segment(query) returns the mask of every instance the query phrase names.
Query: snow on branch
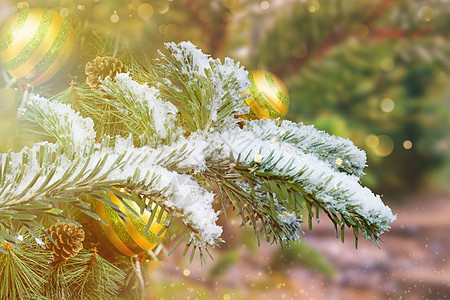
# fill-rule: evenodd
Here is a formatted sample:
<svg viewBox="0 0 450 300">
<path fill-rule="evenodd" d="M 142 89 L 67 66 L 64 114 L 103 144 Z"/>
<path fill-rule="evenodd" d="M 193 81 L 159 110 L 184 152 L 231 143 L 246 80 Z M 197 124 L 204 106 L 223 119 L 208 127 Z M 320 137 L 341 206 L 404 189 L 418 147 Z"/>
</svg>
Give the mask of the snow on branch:
<svg viewBox="0 0 450 300">
<path fill-rule="evenodd" d="M 69 105 L 54 101 L 31 94 L 28 99 L 24 113 L 24 117 L 29 121 L 38 125 L 57 140 L 61 145 L 80 147 L 85 144 L 91 142 L 95 139 L 96 134 L 94 130 L 94 124 L 91 118 L 84 118 L 72 109 Z"/>
<path fill-rule="evenodd" d="M 247 71 L 232 59 L 227 57 L 223 63 L 218 59 L 213 59 L 203 53 L 190 42 L 182 42 L 178 44 L 172 43 L 164 44 L 171 55 L 167 56 L 160 52 L 161 59 L 156 60 L 156 69 L 158 77 L 165 78 L 158 83 L 164 90 L 165 97 L 169 100 L 181 104 L 180 109 L 189 131 L 201 130 L 205 133 L 216 128 L 221 128 L 236 122 L 233 115 L 247 114 L 250 109 L 242 104 L 249 95 L 244 93 L 250 85 Z"/>
<path fill-rule="evenodd" d="M 59 197 L 66 197 L 71 194 L 75 199 L 81 194 L 86 193 L 86 186 L 97 191 L 114 186 L 130 187 L 131 191 L 138 186 L 140 195 L 160 195 L 157 203 L 176 217 L 180 218 L 190 229 L 190 240 L 198 247 L 215 245 L 220 239 L 222 228 L 215 223 L 218 215 L 211 206 L 215 196 L 199 185 L 193 177 L 166 169 L 162 165 L 169 163 L 171 159 L 159 159 L 160 165 L 155 164 L 157 156 L 161 156 L 161 152 L 149 147 L 133 148 L 131 139 L 116 138 L 116 146 L 110 148 L 105 140 L 102 145 L 94 144 L 90 152 L 79 155 L 58 155 L 58 159 L 52 160 L 52 153 L 60 153 L 60 145 L 44 143 L 35 145 L 32 149 L 25 148 L 19 153 L 10 152 L 6 154 L 1 154 L 0 167 L 2 171 L 0 183 L 0 212 L 28 203 L 32 200 L 38 202 L 47 198 L 50 193 L 52 201 L 58 201 Z M 171 149 L 173 153 L 184 152 L 172 145 Z M 179 142 L 178 147 L 186 149 L 190 146 Z M 170 158 L 170 152 L 164 153 Z"/>
<path fill-rule="evenodd" d="M 102 81 L 102 87 L 109 95 L 114 96 L 108 102 L 117 108 L 119 115 L 124 121 L 131 131 L 138 134 L 142 144 L 147 144 L 155 146 L 161 143 L 167 143 L 175 139 L 179 136 L 175 122 L 178 110 L 172 103 L 160 100 L 160 91 L 153 87 L 150 87 L 146 84 L 140 84 L 132 79 L 128 73 L 117 74 L 114 80 L 109 77 Z"/>
<path fill-rule="evenodd" d="M 389 207 L 385 206 L 378 195 L 374 195 L 368 188 L 360 186 L 358 177 L 339 172 L 330 166 L 330 164 L 311 153 L 305 153 L 301 148 L 294 144 L 279 141 L 275 139 L 268 140 L 261 138 L 261 135 L 252 131 L 236 127 L 232 129 L 223 130 L 210 140 L 216 144 L 218 148 L 222 147 L 224 156 L 232 155 L 236 160 L 251 165 L 262 171 L 266 170 L 281 176 L 287 176 L 307 193 L 314 196 L 326 210 L 351 218 L 356 214 L 365 220 L 367 224 L 377 226 L 379 235 L 389 229 L 389 223 L 393 222 L 396 218 L 392 213 Z"/>
<path fill-rule="evenodd" d="M 343 171 L 349 174 L 360 177 L 364 174 L 363 170 L 366 165 L 366 155 L 364 151 L 359 149 L 348 139 L 330 135 L 323 131 L 318 130 L 312 125 L 307 126 L 300 123 L 299 124 L 286 120 L 282 121 L 278 127 L 278 120 L 274 121 L 267 119 L 265 120 L 255 120 L 251 122 L 246 122 L 243 129 L 253 132 L 256 136 L 260 136 L 265 140 L 269 140 L 284 143 L 289 143 L 306 153 L 311 153 L 325 161 L 333 168 L 339 171 Z"/>
</svg>

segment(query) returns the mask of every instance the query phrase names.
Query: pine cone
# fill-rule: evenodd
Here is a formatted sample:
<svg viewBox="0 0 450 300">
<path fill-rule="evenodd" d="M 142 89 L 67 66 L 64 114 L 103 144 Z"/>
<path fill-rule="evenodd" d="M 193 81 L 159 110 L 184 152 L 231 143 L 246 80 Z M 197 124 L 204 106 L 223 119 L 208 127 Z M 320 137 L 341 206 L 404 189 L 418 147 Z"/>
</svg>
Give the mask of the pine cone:
<svg viewBox="0 0 450 300">
<path fill-rule="evenodd" d="M 54 258 L 53 262 L 60 262 L 65 263 L 70 257 L 74 257 L 83 247 L 82 242 L 84 241 L 85 235 L 84 231 L 79 227 L 74 224 L 70 224 L 59 222 L 47 228 L 47 231 L 57 244 L 54 244 L 47 236 L 45 239 L 45 243 L 47 248 L 53 251 Z"/>
<path fill-rule="evenodd" d="M 99 89 L 100 81 L 99 79 L 103 80 L 108 76 L 113 79 L 118 73 L 126 73 L 129 68 L 116 58 L 112 57 L 97 56 L 94 60 L 86 64 L 85 69 L 85 74 L 87 75 L 86 82 L 91 88 L 92 90 Z"/>
</svg>

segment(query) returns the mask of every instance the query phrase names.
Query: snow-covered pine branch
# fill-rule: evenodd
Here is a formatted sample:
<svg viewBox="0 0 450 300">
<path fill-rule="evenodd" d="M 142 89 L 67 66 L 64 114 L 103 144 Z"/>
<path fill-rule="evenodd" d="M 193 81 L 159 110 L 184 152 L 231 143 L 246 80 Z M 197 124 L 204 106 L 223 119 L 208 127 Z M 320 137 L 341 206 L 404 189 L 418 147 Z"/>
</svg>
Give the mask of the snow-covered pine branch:
<svg viewBox="0 0 450 300">
<path fill-rule="evenodd" d="M 139 137 L 141 144 L 155 146 L 162 144 L 168 144 L 177 139 L 181 134 L 175 123 L 178 110 L 172 103 L 160 100 L 160 91 L 145 84 L 140 84 L 135 81 L 126 73 L 115 75 L 114 81 L 109 77 L 102 81 L 102 87 L 106 93 L 112 97 L 112 99 L 104 99 L 110 104 L 114 106 L 117 110 L 117 115 L 132 133 Z"/>
<path fill-rule="evenodd" d="M 351 141 L 332 136 L 308 126 L 287 121 L 257 120 L 247 122 L 240 128 L 235 117 L 249 110 L 242 104 L 248 95 L 244 93 L 249 84 L 246 71 L 228 57 L 223 64 L 204 54 L 189 42 L 165 44 L 170 56 L 161 55 L 156 65 L 156 75 L 151 81 L 158 89 L 135 81 L 127 74 L 117 74 L 114 80 L 108 78 L 102 81 L 103 92 L 109 95 L 103 99 L 93 91 L 79 94 L 114 107 L 107 112 L 122 120 L 121 130 L 109 130 L 114 124 L 102 123 L 101 132 L 119 133 L 123 136 L 96 136 L 92 119 L 83 117 L 68 105 L 31 95 L 24 114 L 27 120 L 40 127 L 57 140 L 58 144 L 40 143 L 16 153 L 1 154 L 0 167 L 0 220 L 14 217 L 28 227 L 44 228 L 33 219 L 38 213 L 49 214 L 60 220 L 67 220 L 62 211 L 54 208 L 53 204 L 62 201 L 99 220 L 81 196 L 88 195 L 106 203 L 122 217 L 126 217 L 119 207 L 103 196 L 114 187 L 122 187 L 138 198 L 125 194 L 120 197 L 135 201 L 144 201 L 149 210 L 154 202 L 168 213 L 168 220 L 179 217 L 188 229 L 180 240 L 198 247 L 215 245 L 220 239 L 222 228 L 216 224 L 218 212 L 213 209 L 213 201 L 219 198 L 224 206 L 233 205 L 242 217 L 244 224 L 251 224 L 258 233 L 263 231 L 269 240 L 282 242 L 297 241 L 301 215 L 297 203 L 303 199 L 311 218 L 312 208 L 324 210 L 336 225 L 353 227 L 356 237 L 359 228 L 366 238 L 376 242 L 395 217 L 379 197 L 358 183 L 366 162 L 365 153 L 355 147 Z M 189 138 L 184 138 L 180 125 L 189 131 Z M 217 196 L 210 192 L 215 185 L 219 189 Z"/>
<path fill-rule="evenodd" d="M 211 142 L 217 144 L 217 148 L 223 147 L 222 155 L 226 158 L 232 157 L 238 162 L 244 163 L 261 172 L 270 172 L 275 175 L 283 177 L 303 190 L 317 202 L 325 210 L 337 215 L 341 215 L 357 227 L 359 224 L 358 220 L 363 220 L 370 226 L 374 225 L 377 230 L 373 233 L 377 237 L 390 228 L 388 224 L 396 219 L 389 207 L 385 206 L 378 195 L 374 195 L 369 189 L 360 185 L 357 177 L 338 171 L 333 167 L 334 161 L 322 160 L 313 153 L 308 153 L 296 144 L 273 139 L 268 139 L 255 132 L 250 124 L 243 129 L 236 126 L 210 136 Z M 286 130 L 287 126 L 280 125 L 278 133 L 274 131 L 274 136 L 281 133 L 293 136 L 293 141 L 299 132 L 297 126 L 292 130 Z M 363 231 L 365 237 L 370 238 L 369 232 Z M 265 123 L 275 123 L 278 121 L 265 121 Z M 336 142 L 342 142 L 346 144 L 345 140 Z M 262 122 L 257 122 L 261 126 Z M 340 147 L 335 145 L 336 149 Z"/>
<path fill-rule="evenodd" d="M 215 224 L 217 213 L 212 209 L 213 195 L 200 186 L 191 176 L 177 173 L 168 169 L 196 168 L 201 171 L 205 166 L 203 151 L 207 146 L 206 142 L 192 141 L 181 138 L 170 146 L 161 145 L 157 148 L 146 146 L 135 148 L 131 136 L 127 139 L 116 137 L 114 147 L 109 147 L 109 137 L 104 137 L 101 144 L 94 142 L 95 133 L 92 128 L 92 120 L 80 117 L 70 106 L 35 96 L 31 96 L 25 115 L 29 120 L 33 120 L 61 142 L 60 144 L 41 143 L 35 144 L 31 149 L 25 148 L 19 153 L 10 152 L 2 155 L 0 168 L 1 172 L 0 189 L 0 212 L 13 209 L 18 206 L 39 202 L 49 203 L 70 195 L 81 210 L 92 216 L 94 212 L 89 212 L 76 198 L 82 194 L 113 186 L 138 187 L 143 196 L 156 195 L 160 196 L 157 204 L 181 218 L 190 229 L 190 239 L 198 246 L 214 245 L 220 238 L 221 228 Z M 64 153 L 66 147 L 76 145 L 78 151 Z"/>
<path fill-rule="evenodd" d="M 236 122 L 234 116 L 248 113 L 249 108 L 242 105 L 249 96 L 245 92 L 250 85 L 248 78 L 248 72 L 236 62 L 227 57 L 222 64 L 219 59 L 213 59 L 203 53 L 190 42 L 182 42 L 178 44 L 168 43 L 164 44 L 170 55 L 168 57 L 159 51 L 161 58 L 156 60 L 156 70 L 157 76 L 154 81 L 159 81 L 158 86 L 162 89 L 162 93 L 166 99 L 177 104 L 189 131 L 201 130 L 205 135 L 208 131 L 225 127 Z"/>
<path fill-rule="evenodd" d="M 78 113 L 73 110 L 70 105 L 48 100 L 37 95 L 31 94 L 28 99 L 26 107 L 23 111 L 26 120 L 39 126 L 47 132 L 51 136 L 55 138 L 58 142 L 74 151 L 77 151 L 79 146 L 93 141 L 96 136 L 94 129 L 94 124 L 92 120 L 88 118 L 84 118 Z"/>
<path fill-rule="evenodd" d="M 251 122 L 245 122 L 244 127 L 245 130 L 251 132 L 256 136 L 260 136 L 264 140 L 289 143 L 306 153 L 311 153 L 325 161 L 332 167 L 337 170 L 342 171 L 360 178 L 364 174 L 363 170 L 366 165 L 366 156 L 365 152 L 359 149 L 348 139 L 330 135 L 323 131 L 318 130 L 312 125 L 305 125 L 285 120 L 278 126 L 278 121 L 267 120 L 255 120 Z"/>
<path fill-rule="evenodd" d="M 0 214 L 31 203 L 48 203 L 52 201 L 67 201 L 72 198 L 73 204 L 91 216 L 96 215 L 83 206 L 77 198 L 84 193 L 96 193 L 112 186 L 128 187 L 131 192 L 138 187 L 140 196 L 158 196 L 156 203 L 174 216 L 179 216 L 191 230 L 191 240 L 198 246 L 212 246 L 219 240 L 222 229 L 215 222 L 218 214 L 212 209 L 213 195 L 200 186 L 191 176 L 170 171 L 159 165 L 154 164 L 156 158 L 161 156 L 161 152 L 148 147 L 134 148 L 130 142 L 118 137 L 115 147 L 107 147 L 105 141 L 103 145 L 95 144 L 90 151 L 81 156 L 76 155 L 71 158 L 60 154 L 56 160 L 51 160 L 52 152 L 61 153 L 60 145 L 47 143 L 37 144 L 32 148 L 24 148 L 21 152 L 15 153 L 2 154 L 0 167 L 2 171 L 0 185 Z M 173 146 L 171 152 L 177 152 Z M 44 162 L 40 157 L 46 157 Z M 112 203 L 108 204 L 113 207 Z"/>
</svg>

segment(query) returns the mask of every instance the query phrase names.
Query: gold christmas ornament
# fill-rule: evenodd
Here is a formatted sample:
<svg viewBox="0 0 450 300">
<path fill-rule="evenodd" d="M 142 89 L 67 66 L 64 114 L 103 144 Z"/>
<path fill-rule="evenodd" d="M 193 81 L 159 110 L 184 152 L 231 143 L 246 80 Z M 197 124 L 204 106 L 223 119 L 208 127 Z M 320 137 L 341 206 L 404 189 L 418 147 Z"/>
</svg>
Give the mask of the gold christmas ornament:
<svg viewBox="0 0 450 300">
<path fill-rule="evenodd" d="M 124 73 L 128 72 L 128 67 L 119 60 L 113 57 L 98 56 L 93 60 L 85 65 L 85 74 L 87 75 L 86 82 L 91 88 L 93 90 L 98 89 L 100 84 L 100 80 L 102 80 L 109 76 L 112 80 L 118 73 Z"/>
<path fill-rule="evenodd" d="M 47 228 L 47 231 L 52 238 L 55 242 L 55 244 L 46 236 L 44 240 L 46 246 L 49 250 L 53 251 L 54 262 L 60 262 L 64 263 L 71 257 L 75 257 L 82 248 L 83 250 L 83 246 L 82 242 L 84 241 L 85 235 L 84 231 L 79 227 L 74 224 L 70 224 L 59 222 Z"/>
<path fill-rule="evenodd" d="M 12 17 L 5 25 L 0 33 L 0 58 L 9 74 L 16 79 L 30 84 L 36 86 L 44 84 L 54 77 L 62 68 L 72 55 L 75 43 L 75 33 L 67 18 L 63 18 L 59 13 L 49 9 L 41 9 L 40 8 L 23 11 Z"/>
<path fill-rule="evenodd" d="M 244 104 L 249 106 L 251 110 L 248 114 L 241 116 L 247 119 L 274 119 L 282 117 L 286 115 L 288 111 L 290 103 L 288 89 L 281 79 L 268 71 L 254 70 L 249 76 L 251 83 L 251 85 L 247 91 L 247 93 L 252 94 L 251 98 L 246 100 Z"/>
<path fill-rule="evenodd" d="M 133 256 L 147 252 L 159 244 L 164 236 L 165 232 L 158 237 L 157 235 L 164 226 L 164 220 L 168 213 L 164 212 L 159 223 L 157 221 L 157 217 L 154 218 L 146 235 L 145 229 L 152 212 L 145 210 L 143 214 L 140 214 L 140 209 L 136 203 L 126 199 L 122 199 L 139 214 L 139 217 L 133 214 L 113 193 L 109 193 L 109 197 L 113 203 L 117 204 L 124 213 L 128 216 L 125 221 L 120 218 L 114 210 L 100 201 L 95 202 L 95 211 L 108 225 L 98 222 L 101 235 L 120 253 L 129 256 Z M 160 208 L 153 207 L 157 209 L 156 216 L 160 215 Z"/>
</svg>

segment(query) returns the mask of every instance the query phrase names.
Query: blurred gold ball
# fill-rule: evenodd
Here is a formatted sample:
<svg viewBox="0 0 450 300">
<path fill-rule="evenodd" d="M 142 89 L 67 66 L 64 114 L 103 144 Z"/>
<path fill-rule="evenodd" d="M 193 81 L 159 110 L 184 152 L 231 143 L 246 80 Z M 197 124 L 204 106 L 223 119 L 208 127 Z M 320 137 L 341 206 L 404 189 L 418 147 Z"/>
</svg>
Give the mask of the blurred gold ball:
<svg viewBox="0 0 450 300">
<path fill-rule="evenodd" d="M 12 17 L 5 25 L 0 33 L 0 58 L 9 74 L 16 79 L 30 84 L 35 86 L 43 84 L 47 82 L 55 76 L 62 68 L 72 55 L 75 44 L 75 33 L 67 18 L 63 18 L 58 12 L 48 9 L 37 9 L 24 10 Z"/>
<path fill-rule="evenodd" d="M 159 224 L 156 217 L 155 217 L 150 225 L 147 234 L 145 230 L 151 216 L 150 212 L 145 210 L 141 215 L 139 206 L 133 201 L 122 198 L 121 200 L 112 193 L 107 194 L 112 202 L 120 207 L 120 210 L 127 215 L 126 222 L 120 218 L 116 212 L 112 208 L 100 201 L 94 202 L 95 211 L 108 225 L 98 222 L 99 234 L 118 252 L 124 255 L 132 256 L 148 252 L 160 243 L 166 231 L 165 230 L 160 236 L 156 236 L 164 226 L 164 222 L 167 215 L 166 211 L 162 211 L 162 216 Z M 138 217 L 122 203 L 125 202 L 139 214 Z M 152 209 L 157 209 L 157 217 L 161 212 L 161 208 L 155 207 Z"/>
<path fill-rule="evenodd" d="M 251 86 L 246 92 L 253 95 L 251 98 L 246 100 L 244 105 L 248 105 L 251 110 L 247 115 L 243 116 L 248 119 L 274 119 L 282 117 L 288 113 L 290 102 L 288 90 L 282 80 L 273 74 L 267 71 L 255 70 L 248 76 L 251 82 Z"/>
</svg>

